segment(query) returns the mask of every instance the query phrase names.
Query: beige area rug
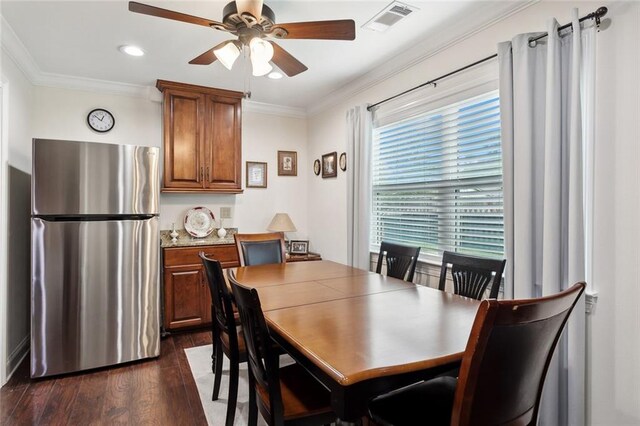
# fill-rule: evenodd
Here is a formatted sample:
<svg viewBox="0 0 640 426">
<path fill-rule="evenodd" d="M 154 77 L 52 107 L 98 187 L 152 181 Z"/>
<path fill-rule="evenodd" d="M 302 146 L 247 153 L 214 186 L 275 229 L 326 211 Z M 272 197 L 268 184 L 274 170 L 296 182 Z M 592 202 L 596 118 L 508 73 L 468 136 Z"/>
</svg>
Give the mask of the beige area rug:
<svg viewBox="0 0 640 426">
<path fill-rule="evenodd" d="M 207 345 L 185 349 L 192 374 L 195 380 L 202 405 L 209 425 L 216 426 L 225 426 L 228 396 L 229 374 L 229 359 L 224 357 L 220 392 L 218 401 L 211 401 L 214 377 L 211 366 L 212 345 Z M 243 426 L 248 424 L 248 402 L 249 398 L 248 389 L 248 378 L 247 363 L 240 363 L 238 394 L 234 425 Z M 284 365 L 294 362 L 288 355 L 281 355 L 279 364 Z M 258 413 L 258 426 L 267 426 L 264 420 Z"/>
</svg>

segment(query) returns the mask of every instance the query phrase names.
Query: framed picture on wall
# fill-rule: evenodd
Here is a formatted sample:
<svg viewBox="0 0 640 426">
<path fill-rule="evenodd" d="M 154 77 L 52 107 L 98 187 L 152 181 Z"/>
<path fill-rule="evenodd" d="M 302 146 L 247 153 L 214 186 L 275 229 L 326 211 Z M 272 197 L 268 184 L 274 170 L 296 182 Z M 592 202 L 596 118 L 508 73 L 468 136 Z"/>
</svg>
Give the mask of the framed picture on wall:
<svg viewBox="0 0 640 426">
<path fill-rule="evenodd" d="M 339 166 L 342 171 L 346 171 L 347 167 L 346 152 L 342 152 L 339 158 Z"/>
<path fill-rule="evenodd" d="M 278 151 L 278 176 L 297 176 L 297 152 L 293 151 Z"/>
<path fill-rule="evenodd" d="M 324 178 L 337 177 L 337 152 L 333 152 L 326 154 L 322 155 L 322 177 Z"/>
<path fill-rule="evenodd" d="M 267 188 L 267 162 L 256 162 L 246 161 L 246 188 Z"/>
</svg>

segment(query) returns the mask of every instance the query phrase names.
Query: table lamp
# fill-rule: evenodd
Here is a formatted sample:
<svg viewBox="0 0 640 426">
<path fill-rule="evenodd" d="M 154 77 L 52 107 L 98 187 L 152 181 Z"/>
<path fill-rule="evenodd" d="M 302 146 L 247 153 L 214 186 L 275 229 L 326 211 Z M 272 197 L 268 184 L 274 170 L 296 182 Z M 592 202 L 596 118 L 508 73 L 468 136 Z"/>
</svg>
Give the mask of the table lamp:
<svg viewBox="0 0 640 426">
<path fill-rule="evenodd" d="M 276 213 L 269 225 L 268 224 L 267 230 L 273 232 L 282 232 L 285 236 L 285 243 L 287 243 L 286 234 L 283 233 L 289 232 L 293 232 L 297 231 L 297 230 L 287 213 Z M 286 244 L 288 253 L 288 244 Z"/>
</svg>

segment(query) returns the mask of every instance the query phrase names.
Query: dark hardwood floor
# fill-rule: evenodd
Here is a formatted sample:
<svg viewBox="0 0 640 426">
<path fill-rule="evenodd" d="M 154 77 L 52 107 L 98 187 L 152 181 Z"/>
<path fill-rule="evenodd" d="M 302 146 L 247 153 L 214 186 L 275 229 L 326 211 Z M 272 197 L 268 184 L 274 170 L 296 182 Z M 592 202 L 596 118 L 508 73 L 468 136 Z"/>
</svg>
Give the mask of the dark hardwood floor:
<svg viewBox="0 0 640 426">
<path fill-rule="evenodd" d="M 188 333 L 174 334 L 161 340 L 161 356 L 156 359 L 134 362 L 115 367 L 47 379 L 31 380 L 29 376 L 29 358 L 25 359 L 6 385 L 0 389 L 0 425 L 104 425 L 108 424 L 135 425 L 206 425 L 207 423 L 185 353 L 182 349 L 211 343 L 211 334 L 207 330 Z"/>
</svg>

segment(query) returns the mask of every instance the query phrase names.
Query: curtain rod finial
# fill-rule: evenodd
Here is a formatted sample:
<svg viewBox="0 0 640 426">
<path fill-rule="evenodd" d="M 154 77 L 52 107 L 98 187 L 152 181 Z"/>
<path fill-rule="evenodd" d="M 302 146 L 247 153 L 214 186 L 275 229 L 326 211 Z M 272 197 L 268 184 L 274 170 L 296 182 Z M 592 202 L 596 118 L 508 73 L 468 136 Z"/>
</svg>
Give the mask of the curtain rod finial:
<svg viewBox="0 0 640 426">
<path fill-rule="evenodd" d="M 598 8 L 595 13 L 596 16 L 600 18 L 606 15 L 608 11 L 608 8 L 603 6 L 603 7 Z"/>
</svg>

